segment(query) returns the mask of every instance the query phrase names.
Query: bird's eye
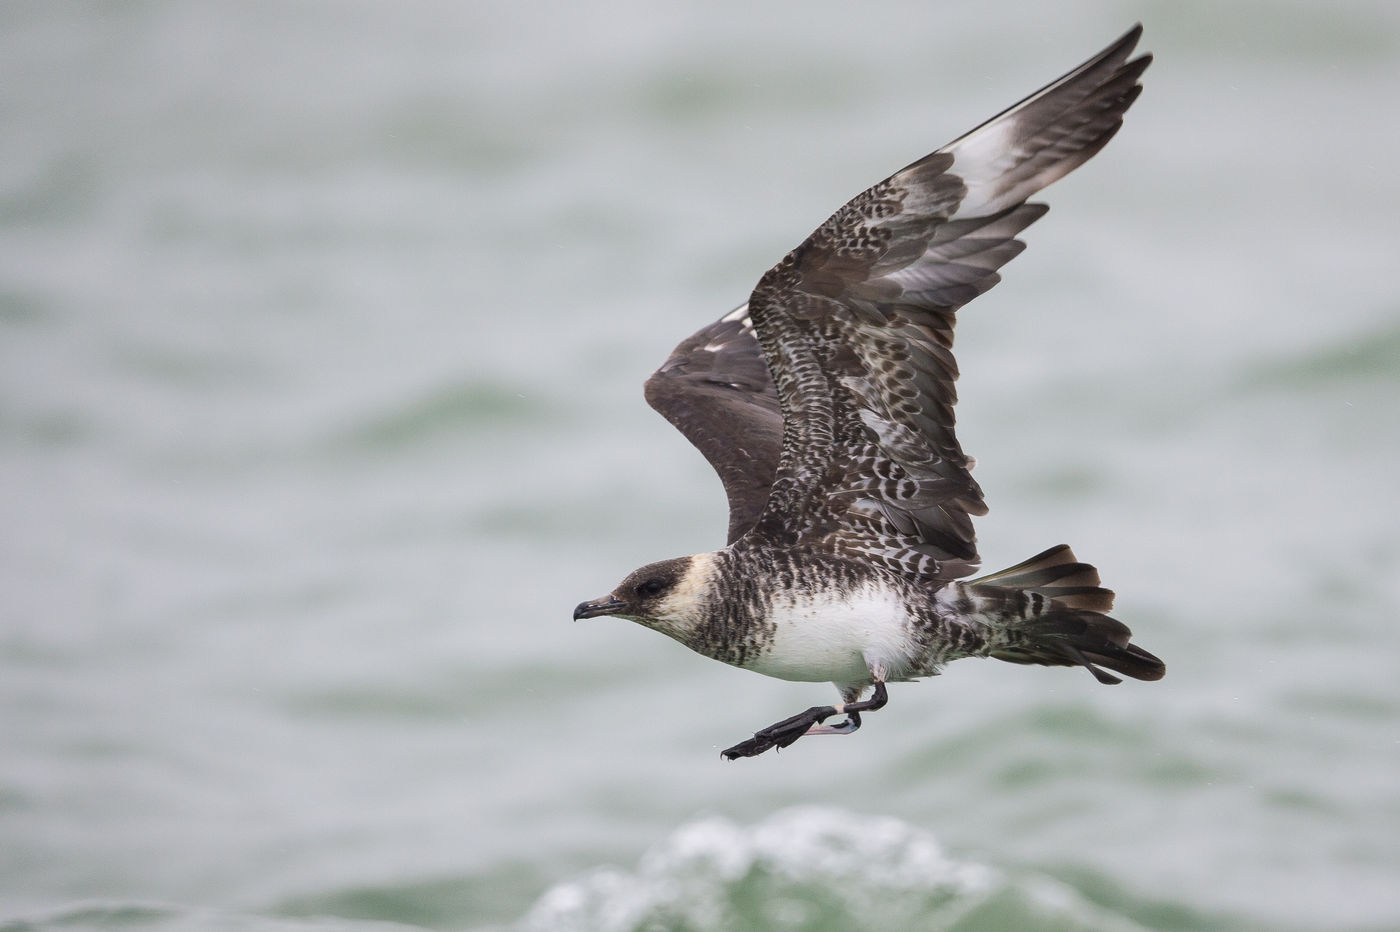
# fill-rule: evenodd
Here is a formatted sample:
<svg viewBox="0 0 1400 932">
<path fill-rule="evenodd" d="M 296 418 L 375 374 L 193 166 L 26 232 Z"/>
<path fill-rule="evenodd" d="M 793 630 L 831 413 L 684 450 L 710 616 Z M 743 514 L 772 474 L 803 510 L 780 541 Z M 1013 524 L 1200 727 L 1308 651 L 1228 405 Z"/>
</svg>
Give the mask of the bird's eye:
<svg viewBox="0 0 1400 932">
<path fill-rule="evenodd" d="M 663 586 L 660 580 L 654 579 L 650 579 L 636 586 L 635 590 L 639 595 L 646 596 L 653 596 L 657 594 L 662 590 Z"/>
</svg>

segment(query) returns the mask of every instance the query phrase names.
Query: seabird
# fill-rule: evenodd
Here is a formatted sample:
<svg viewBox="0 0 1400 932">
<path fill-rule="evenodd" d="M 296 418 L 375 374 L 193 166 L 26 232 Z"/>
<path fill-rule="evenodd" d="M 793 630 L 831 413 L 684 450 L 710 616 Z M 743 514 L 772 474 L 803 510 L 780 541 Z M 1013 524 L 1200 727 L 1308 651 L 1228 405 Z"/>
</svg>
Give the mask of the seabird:
<svg viewBox="0 0 1400 932">
<path fill-rule="evenodd" d="M 576 606 L 574 619 L 617 615 L 658 631 L 715 660 L 785 680 L 834 683 L 842 701 L 801 712 L 722 752 L 727 759 L 753 756 L 812 734 L 849 734 L 861 726 L 861 715 L 887 704 L 886 684 L 935 675 L 949 660 L 988 656 L 1013 663 L 1084 667 L 1105 685 L 1122 682 L 1108 670 L 1141 680 L 1162 678 L 1163 661 L 1132 643 L 1130 629 L 1109 615 L 1115 594 L 1101 585 L 1098 572 L 1061 544 L 1000 572 L 965 580 L 980 564 L 971 518 L 988 510 L 954 430 L 956 364 L 952 352 L 955 311 L 999 282 L 998 269 L 1024 249 L 1017 236 L 1048 209 L 1026 199 L 1093 157 L 1119 129 L 1152 56 L 1130 57 L 1142 33 L 1139 24 L 1099 54 L 970 132 L 853 198 L 761 278 L 747 303 L 682 342 L 645 385 L 646 400 L 698 448 L 722 479 L 730 510 L 727 547 L 642 566 L 606 596 Z"/>
</svg>

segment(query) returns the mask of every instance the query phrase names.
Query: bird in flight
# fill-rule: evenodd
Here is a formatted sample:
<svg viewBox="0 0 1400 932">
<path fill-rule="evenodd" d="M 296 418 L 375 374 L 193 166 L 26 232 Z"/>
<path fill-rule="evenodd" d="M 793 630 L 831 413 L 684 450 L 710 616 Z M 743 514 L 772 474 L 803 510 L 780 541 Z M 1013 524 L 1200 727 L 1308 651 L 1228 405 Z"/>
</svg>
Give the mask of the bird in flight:
<svg viewBox="0 0 1400 932">
<path fill-rule="evenodd" d="M 722 550 L 665 560 L 638 568 L 608 595 L 576 606 L 574 619 L 617 615 L 658 631 L 715 660 L 785 680 L 834 683 L 842 701 L 805 710 L 722 752 L 727 759 L 754 756 L 813 734 L 849 734 L 887 701 L 886 684 L 935 675 L 949 660 L 988 656 L 1013 663 L 1084 667 L 1105 685 L 1121 681 L 1108 670 L 1141 680 L 1159 680 L 1166 670 L 1161 660 L 1130 642 L 1130 629 L 1109 615 L 1115 594 L 1101 585 L 1098 572 L 1061 544 L 1002 571 L 967 580 L 980 564 L 971 517 L 987 513 L 983 496 L 955 434 L 953 330 L 958 309 L 999 282 L 998 269 L 1023 249 L 1017 236 L 1048 209 L 1026 199 L 1093 157 L 1119 129 L 1152 56 L 1130 57 L 1142 33 L 1140 24 L 1093 58 L 966 134 L 859 194 L 762 276 L 747 303 L 682 342 L 646 384 L 646 400 L 698 448 L 721 477 L 729 503 L 728 542 Z"/>
</svg>

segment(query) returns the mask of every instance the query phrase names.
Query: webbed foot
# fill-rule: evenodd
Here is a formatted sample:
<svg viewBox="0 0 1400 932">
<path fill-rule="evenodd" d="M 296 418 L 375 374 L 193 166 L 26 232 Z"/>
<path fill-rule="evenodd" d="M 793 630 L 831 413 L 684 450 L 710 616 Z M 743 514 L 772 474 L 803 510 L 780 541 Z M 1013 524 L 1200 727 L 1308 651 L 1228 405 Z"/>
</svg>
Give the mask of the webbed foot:
<svg viewBox="0 0 1400 932">
<path fill-rule="evenodd" d="M 771 749 L 787 747 L 807 733 L 809 729 L 838 712 L 834 706 L 811 707 L 804 712 L 769 726 L 755 733 L 753 737 L 723 751 L 722 756 L 728 760 L 756 756 Z"/>
<path fill-rule="evenodd" d="M 722 756 L 728 760 L 756 756 L 771 749 L 787 747 L 806 734 L 851 734 L 861 726 L 861 712 L 878 710 L 887 703 L 887 694 L 884 682 L 876 680 L 874 693 L 869 700 L 846 703 L 841 706 L 817 706 L 756 732 L 753 737 L 723 751 Z M 848 717 L 832 727 L 821 724 L 829 717 L 843 713 Z"/>
</svg>

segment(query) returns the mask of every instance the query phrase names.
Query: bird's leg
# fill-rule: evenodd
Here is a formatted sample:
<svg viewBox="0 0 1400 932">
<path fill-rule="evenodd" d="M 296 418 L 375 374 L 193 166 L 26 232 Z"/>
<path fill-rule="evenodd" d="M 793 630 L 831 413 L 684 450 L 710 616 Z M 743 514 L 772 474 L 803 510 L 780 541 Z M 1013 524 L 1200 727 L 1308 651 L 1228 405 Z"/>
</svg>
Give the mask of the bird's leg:
<svg viewBox="0 0 1400 932">
<path fill-rule="evenodd" d="M 850 734 L 859 729 L 862 723 L 860 712 L 877 710 L 887 704 L 887 693 L 883 680 L 875 680 L 875 691 L 869 700 L 857 701 L 862 689 L 858 688 L 851 691 L 849 701 L 835 707 L 836 711 L 847 716 L 846 720 L 833 725 L 814 725 L 807 731 L 807 735 L 830 734 Z"/>
<path fill-rule="evenodd" d="M 861 712 L 878 710 L 886 705 L 888 700 L 886 687 L 883 680 L 875 680 L 874 691 L 869 699 L 860 701 L 851 701 L 845 703 L 837 709 L 847 715 L 847 720 L 832 726 L 818 726 L 830 730 L 819 731 L 814 727 L 809 733 L 849 734 L 859 729 L 861 725 Z"/>
<path fill-rule="evenodd" d="M 859 729 L 862 723 L 859 712 L 846 712 L 846 719 L 833 725 L 815 724 L 807 730 L 806 735 L 849 734 Z M 838 712 L 843 710 L 838 706 Z"/>
<path fill-rule="evenodd" d="M 880 709 L 888 702 L 885 682 L 876 680 L 874 693 L 870 699 L 842 704 L 838 706 L 817 706 L 756 732 L 754 737 L 723 751 L 722 756 L 729 760 L 755 756 L 773 748 L 787 747 L 806 734 L 849 734 L 858 729 L 861 723 L 860 713 Z M 847 720 L 834 726 L 823 726 L 825 719 L 838 714 L 846 714 Z"/>
</svg>

